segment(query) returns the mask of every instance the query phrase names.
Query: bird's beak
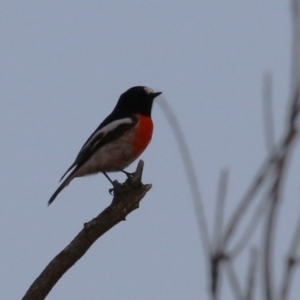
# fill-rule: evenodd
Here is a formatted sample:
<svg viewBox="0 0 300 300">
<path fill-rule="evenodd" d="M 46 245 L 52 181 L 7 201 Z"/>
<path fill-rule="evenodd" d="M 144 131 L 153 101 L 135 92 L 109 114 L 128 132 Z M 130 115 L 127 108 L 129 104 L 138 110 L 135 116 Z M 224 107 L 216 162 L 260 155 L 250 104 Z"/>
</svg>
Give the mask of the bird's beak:
<svg viewBox="0 0 300 300">
<path fill-rule="evenodd" d="M 151 93 L 151 95 L 153 99 L 162 94 L 162 92 L 155 92 Z"/>
</svg>

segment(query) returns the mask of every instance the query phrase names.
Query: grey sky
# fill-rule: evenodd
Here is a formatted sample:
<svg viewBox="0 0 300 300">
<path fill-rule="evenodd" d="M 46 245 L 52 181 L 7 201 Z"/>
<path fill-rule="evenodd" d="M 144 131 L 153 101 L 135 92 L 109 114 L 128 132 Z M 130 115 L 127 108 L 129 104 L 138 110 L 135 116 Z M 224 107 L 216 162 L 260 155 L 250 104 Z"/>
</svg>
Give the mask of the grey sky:
<svg viewBox="0 0 300 300">
<path fill-rule="evenodd" d="M 0 299 L 20 299 L 32 282 L 47 264 L 77 233 L 85 222 L 91 219 L 110 203 L 109 184 L 103 175 L 74 180 L 59 196 L 53 205 L 47 209 L 46 203 L 58 185 L 58 180 L 72 162 L 85 140 L 111 110 L 122 92 L 133 85 L 144 85 L 162 91 L 179 118 L 192 152 L 207 214 L 210 220 L 213 213 L 219 170 L 225 166 L 230 168 L 230 183 L 228 211 L 242 194 L 266 153 L 263 133 L 261 93 L 262 75 L 267 70 L 272 72 L 274 84 L 274 111 L 277 139 L 282 132 L 289 87 L 290 26 L 288 1 L 173 1 L 169 0 L 135 1 L 11 1 L 3 0 L 0 4 L 0 96 L 2 107 L 0 111 L 1 155 L 0 189 L 1 203 Z M 97 242 L 87 254 L 59 282 L 46 299 L 140 299 L 189 300 L 206 298 L 206 277 L 203 257 L 190 195 L 176 144 L 160 107 L 155 106 L 153 112 L 155 127 L 153 141 L 142 157 L 145 162 L 144 183 L 153 183 L 153 188 L 142 202 L 141 207 Z M 296 219 L 299 209 L 299 181 L 300 159 L 299 154 L 292 162 L 286 205 L 281 216 L 280 238 L 277 242 L 276 255 L 280 258 L 290 237 L 290 226 Z M 114 178 L 124 180 L 123 174 L 113 174 Z M 277 265 L 278 281 L 282 264 Z M 297 289 L 296 285 L 292 299 L 297 299 Z M 243 269 L 244 263 L 239 261 L 239 269 Z M 253 244 L 260 245 L 260 236 Z"/>
</svg>

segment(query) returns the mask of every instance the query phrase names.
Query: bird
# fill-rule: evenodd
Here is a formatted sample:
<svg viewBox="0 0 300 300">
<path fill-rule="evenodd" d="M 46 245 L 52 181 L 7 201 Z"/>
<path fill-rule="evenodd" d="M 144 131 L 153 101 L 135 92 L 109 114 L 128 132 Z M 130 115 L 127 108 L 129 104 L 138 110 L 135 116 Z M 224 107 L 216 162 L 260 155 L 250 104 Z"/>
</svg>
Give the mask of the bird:
<svg viewBox="0 0 300 300">
<path fill-rule="evenodd" d="M 96 129 L 83 145 L 72 165 L 67 170 L 63 175 L 59 182 L 63 181 L 48 201 L 48 206 L 53 202 L 58 195 L 74 178 L 81 177 L 102 172 L 108 180 L 113 184 L 107 173 L 121 171 L 129 176 L 130 172 L 123 171 L 140 156 L 147 147 L 151 140 L 153 131 L 153 123 L 151 117 L 151 113 L 154 99 L 162 93 L 145 86 L 135 86 L 130 88 L 120 96 L 113 110 Z"/>
</svg>

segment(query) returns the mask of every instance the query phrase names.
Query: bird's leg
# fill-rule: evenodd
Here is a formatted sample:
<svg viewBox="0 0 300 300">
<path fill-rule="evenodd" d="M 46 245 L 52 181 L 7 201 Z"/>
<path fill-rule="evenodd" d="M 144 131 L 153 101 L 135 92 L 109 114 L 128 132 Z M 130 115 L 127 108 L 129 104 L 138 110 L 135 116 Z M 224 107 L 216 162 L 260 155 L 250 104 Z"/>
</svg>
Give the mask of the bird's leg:
<svg viewBox="0 0 300 300">
<path fill-rule="evenodd" d="M 113 188 L 109 189 L 109 193 L 113 196 L 114 196 L 115 185 L 113 181 L 111 179 L 107 174 L 106 172 L 102 171 L 102 172 L 107 179 L 108 179 L 111 184 L 112 184 Z"/>
<path fill-rule="evenodd" d="M 132 178 L 134 174 L 134 172 L 131 173 L 126 171 L 122 169 L 119 170 L 124 173 L 128 178 Z"/>
<path fill-rule="evenodd" d="M 110 183 L 114 186 L 114 184 L 110 177 L 108 176 L 106 172 L 103 171 L 102 174 L 103 172 L 104 176 L 108 179 Z"/>
</svg>

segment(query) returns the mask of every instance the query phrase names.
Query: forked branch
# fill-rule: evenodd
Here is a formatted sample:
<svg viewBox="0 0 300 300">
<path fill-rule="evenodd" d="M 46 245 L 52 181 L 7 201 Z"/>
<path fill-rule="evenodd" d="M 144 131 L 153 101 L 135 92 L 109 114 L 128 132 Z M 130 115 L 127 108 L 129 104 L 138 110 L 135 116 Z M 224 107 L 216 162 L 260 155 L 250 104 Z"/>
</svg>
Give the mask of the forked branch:
<svg viewBox="0 0 300 300">
<path fill-rule="evenodd" d="M 138 165 L 135 173 L 132 178 L 127 179 L 125 183 L 121 184 L 115 181 L 114 197 L 111 204 L 95 218 L 84 224 L 84 227 L 68 246 L 64 249 L 54 258 L 37 278 L 30 287 L 23 298 L 23 300 L 41 300 L 45 298 L 57 282 L 87 251 L 93 244 L 93 243 L 105 233 L 120 222 L 125 220 L 127 215 L 139 207 L 139 203 L 151 188 L 151 184 L 144 185 L 141 181 L 143 168 L 143 161 L 140 161 Z"/>
</svg>

